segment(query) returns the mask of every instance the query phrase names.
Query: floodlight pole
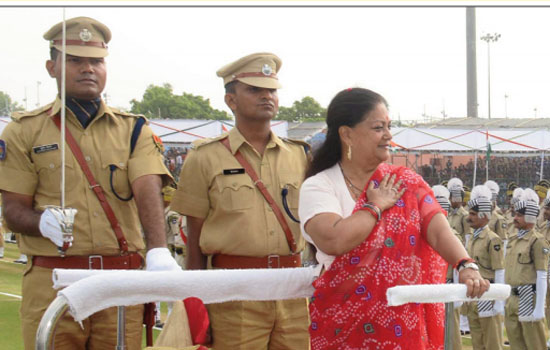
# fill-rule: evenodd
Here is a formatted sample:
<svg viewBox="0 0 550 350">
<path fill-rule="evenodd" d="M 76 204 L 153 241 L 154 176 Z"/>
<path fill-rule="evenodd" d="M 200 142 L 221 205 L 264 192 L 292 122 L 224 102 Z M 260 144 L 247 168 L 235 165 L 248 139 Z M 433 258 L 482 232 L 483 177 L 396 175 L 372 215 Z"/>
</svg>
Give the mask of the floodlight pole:
<svg viewBox="0 0 550 350">
<path fill-rule="evenodd" d="M 490 43 L 498 41 L 498 40 L 501 36 L 501 35 L 497 33 L 495 33 L 491 34 L 489 33 L 479 38 L 482 40 L 487 42 L 488 62 L 488 119 L 491 119 L 491 93 L 490 72 L 491 72 L 490 65 Z"/>
</svg>

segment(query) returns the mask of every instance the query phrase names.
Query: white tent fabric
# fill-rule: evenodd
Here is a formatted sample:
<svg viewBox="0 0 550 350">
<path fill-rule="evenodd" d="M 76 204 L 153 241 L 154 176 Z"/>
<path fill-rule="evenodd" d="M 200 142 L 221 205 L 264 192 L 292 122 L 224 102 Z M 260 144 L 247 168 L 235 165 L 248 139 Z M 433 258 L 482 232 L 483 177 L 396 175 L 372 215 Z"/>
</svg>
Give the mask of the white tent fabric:
<svg viewBox="0 0 550 350">
<path fill-rule="evenodd" d="M 470 153 L 487 151 L 487 142 L 489 142 L 491 147 L 491 152 L 534 152 L 538 153 L 550 150 L 550 131 L 546 129 L 528 129 L 496 130 L 464 129 L 392 128 L 393 140 L 397 151 L 402 150 L 416 152 L 463 152 Z"/>
<path fill-rule="evenodd" d="M 411 128 L 395 127 L 392 129 L 393 139 L 397 151 L 457 153 L 484 153 L 487 149 L 487 142 L 490 142 L 492 153 L 538 153 L 550 151 L 550 130 L 546 128 L 536 129 L 517 128 L 513 129 L 488 129 L 426 128 Z M 150 125 L 154 132 L 169 146 L 187 145 L 196 140 L 219 135 L 223 132 L 231 130 L 234 125 L 234 121 L 173 119 L 151 119 Z M 272 129 L 279 137 L 288 137 L 288 123 L 284 121 L 272 121 Z M 9 121 L 9 118 L 0 118 L 0 133 Z"/>
</svg>

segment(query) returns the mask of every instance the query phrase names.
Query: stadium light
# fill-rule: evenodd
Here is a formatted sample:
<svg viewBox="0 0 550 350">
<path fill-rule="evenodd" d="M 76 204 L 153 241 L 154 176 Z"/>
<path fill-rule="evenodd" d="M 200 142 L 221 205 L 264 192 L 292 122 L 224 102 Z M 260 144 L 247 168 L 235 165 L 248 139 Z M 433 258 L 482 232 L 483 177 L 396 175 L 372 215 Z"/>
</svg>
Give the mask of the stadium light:
<svg viewBox="0 0 550 350">
<path fill-rule="evenodd" d="M 498 40 L 501 36 L 501 35 L 497 33 L 492 33 L 494 34 L 487 33 L 487 34 L 479 38 L 482 40 L 486 42 L 487 42 L 488 58 L 488 118 L 491 119 L 491 98 L 490 79 L 490 43 L 498 41 Z"/>
</svg>

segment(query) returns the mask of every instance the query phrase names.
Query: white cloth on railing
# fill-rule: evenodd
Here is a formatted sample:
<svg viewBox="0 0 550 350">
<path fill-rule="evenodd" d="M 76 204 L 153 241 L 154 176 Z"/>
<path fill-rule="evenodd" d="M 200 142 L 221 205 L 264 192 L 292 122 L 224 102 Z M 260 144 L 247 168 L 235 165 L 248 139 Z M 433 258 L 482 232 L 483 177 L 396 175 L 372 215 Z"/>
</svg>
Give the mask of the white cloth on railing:
<svg viewBox="0 0 550 350">
<path fill-rule="evenodd" d="M 279 300 L 311 297 L 314 291 L 312 283 L 316 277 L 314 267 L 302 268 L 230 270 L 204 270 L 155 272 L 147 271 L 123 271 L 95 273 L 74 283 L 57 293 L 66 299 L 70 312 L 76 321 L 81 321 L 98 311 L 114 306 L 125 306 L 141 304 L 154 301 L 171 301 L 184 299 L 192 296 L 200 298 L 205 304 L 239 300 Z M 54 280 L 67 280 L 61 276 L 66 272 L 56 268 Z M 74 270 L 68 274 L 74 279 L 78 273 Z"/>
<path fill-rule="evenodd" d="M 409 303 L 431 303 L 463 301 L 464 302 L 482 300 L 504 300 L 509 297 L 511 289 L 510 285 L 504 284 L 492 284 L 487 292 L 483 294 L 481 298 L 469 298 L 466 296 L 467 288 L 465 284 L 439 284 L 437 285 L 410 285 L 393 287 L 388 289 L 386 293 L 389 306 L 397 306 Z"/>
<path fill-rule="evenodd" d="M 80 269 L 61 269 L 57 268 L 52 271 L 53 288 L 57 290 L 68 286 L 80 280 L 91 276 L 118 273 L 129 270 L 102 270 Z"/>
</svg>

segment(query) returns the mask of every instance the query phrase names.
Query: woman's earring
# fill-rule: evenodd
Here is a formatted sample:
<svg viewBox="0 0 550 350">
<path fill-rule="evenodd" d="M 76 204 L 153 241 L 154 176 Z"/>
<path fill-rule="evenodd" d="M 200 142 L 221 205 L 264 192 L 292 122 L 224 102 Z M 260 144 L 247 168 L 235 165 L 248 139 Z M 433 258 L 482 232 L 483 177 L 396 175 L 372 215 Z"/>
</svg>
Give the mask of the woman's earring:
<svg viewBox="0 0 550 350">
<path fill-rule="evenodd" d="M 347 158 L 351 161 L 352 157 L 352 150 L 351 146 L 348 146 Z"/>
</svg>

